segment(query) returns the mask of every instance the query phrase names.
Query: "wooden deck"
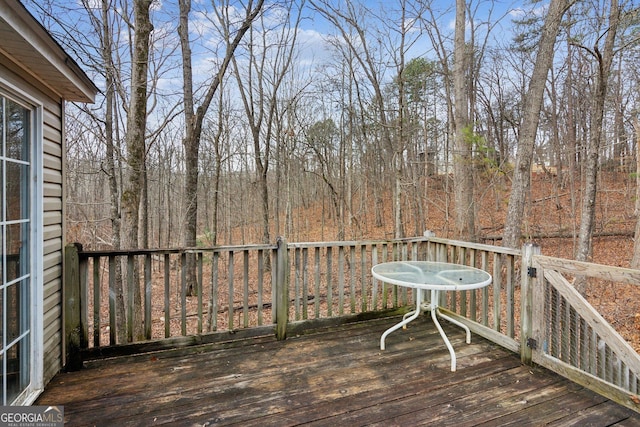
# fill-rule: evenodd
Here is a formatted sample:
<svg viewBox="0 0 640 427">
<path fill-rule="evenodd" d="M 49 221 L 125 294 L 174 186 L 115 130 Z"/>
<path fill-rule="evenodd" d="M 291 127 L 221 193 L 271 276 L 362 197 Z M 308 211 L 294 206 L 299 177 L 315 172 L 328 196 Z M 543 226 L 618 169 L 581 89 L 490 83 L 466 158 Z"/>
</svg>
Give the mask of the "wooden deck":
<svg viewBox="0 0 640 427">
<path fill-rule="evenodd" d="M 405 331 L 396 331 L 387 338 L 387 350 L 379 351 L 380 334 L 398 319 L 383 319 L 327 329 L 278 342 L 270 336 L 173 350 L 90 363 L 85 370 L 57 375 L 35 404 L 42 405 L 64 405 L 66 426 L 89 425 L 198 425 L 289 426 L 305 424 L 335 426 L 378 425 L 425 425 L 486 426 L 525 425 L 640 426 L 640 415 L 543 369 L 520 365 L 519 357 L 473 334 L 471 345 L 465 344 L 463 331 L 443 323 L 458 354 L 458 371 L 451 373 L 449 354 L 428 316 L 422 316 Z"/>
</svg>

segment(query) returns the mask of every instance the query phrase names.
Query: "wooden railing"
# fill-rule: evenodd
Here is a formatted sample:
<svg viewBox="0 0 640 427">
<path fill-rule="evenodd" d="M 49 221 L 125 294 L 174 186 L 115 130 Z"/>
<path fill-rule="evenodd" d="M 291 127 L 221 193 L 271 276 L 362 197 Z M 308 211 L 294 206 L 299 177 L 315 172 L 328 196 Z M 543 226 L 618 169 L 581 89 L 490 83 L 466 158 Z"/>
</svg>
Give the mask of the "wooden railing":
<svg viewBox="0 0 640 427">
<path fill-rule="evenodd" d="M 341 317 L 362 318 L 405 311 L 413 302 L 412 292 L 373 280 L 370 270 L 376 263 L 393 260 L 422 259 L 455 262 L 484 268 L 494 276 L 494 285 L 485 291 L 456 293 L 443 302 L 448 309 L 502 335 L 515 338 L 518 328 L 514 313 L 519 251 L 486 245 L 480 245 L 422 236 L 408 239 L 310 243 L 289 243 L 281 239 L 274 245 L 222 246 L 213 248 L 148 250 L 84 251 L 77 245 L 68 245 L 66 253 L 66 296 L 78 301 L 75 320 L 66 327 L 80 334 L 76 340 L 79 348 L 99 348 L 138 341 L 154 341 L 171 338 L 200 336 L 211 332 L 232 331 L 260 327 L 274 328 L 282 339 L 287 330 L 305 324 Z M 189 296 L 185 264 L 190 254 L 196 258 L 197 282 L 193 296 Z"/>
<path fill-rule="evenodd" d="M 146 341 L 183 336 L 193 336 L 215 331 L 273 324 L 271 293 L 272 273 L 268 267 L 279 247 L 275 245 L 223 246 L 207 249 L 188 250 L 182 249 L 97 251 L 83 251 L 79 245 L 69 245 L 66 249 L 65 271 L 74 273 L 66 275 L 65 286 L 67 300 L 78 295 L 77 326 L 73 330 L 80 331 L 79 346 L 85 348 L 110 346 L 136 341 Z M 188 294 L 186 263 L 188 255 L 195 256 L 197 282 L 192 296 Z M 136 327 L 135 319 L 136 308 L 142 329 Z"/>
<path fill-rule="evenodd" d="M 396 260 L 427 260 L 459 263 L 483 269 L 493 276 L 493 284 L 480 290 L 442 293 L 440 305 L 448 315 L 465 324 L 474 332 L 519 354 L 525 363 L 538 362 L 593 389 L 594 377 L 598 380 L 596 391 L 637 410 L 635 403 L 640 365 L 637 353 L 609 328 L 603 333 L 599 326 L 577 329 L 540 325 L 557 324 L 568 325 L 593 319 L 596 324 L 607 324 L 586 302 L 578 297 L 552 293 L 563 309 L 551 316 L 540 308 L 550 303 L 540 296 L 540 289 L 549 289 L 563 271 L 574 272 L 580 266 L 580 274 L 597 276 L 602 269 L 605 277 L 621 278 L 628 283 L 640 284 L 640 277 L 632 270 L 609 270 L 604 267 L 541 256 L 536 245 L 525 245 L 522 250 L 443 239 L 429 235 L 408 239 L 310 243 L 288 243 L 282 238 L 272 245 L 226 246 L 212 248 L 121 251 L 83 251 L 77 244 L 67 247 L 65 264 L 66 328 L 68 349 L 71 361 L 88 356 L 118 354 L 121 348 L 137 351 L 224 340 L 273 333 L 280 339 L 308 328 L 406 313 L 415 302 L 412 290 L 381 283 L 371 276 L 371 267 L 381 262 Z M 193 296 L 189 296 L 186 270 L 187 256 L 195 256 L 197 282 Z M 577 333 L 592 335 L 588 344 L 578 344 L 572 351 L 548 352 L 549 343 L 583 343 Z M 119 278 L 116 272 L 119 265 L 122 272 Z M 561 283 L 555 289 L 568 287 Z"/>
<path fill-rule="evenodd" d="M 631 285 L 636 288 L 640 283 L 640 271 L 631 269 L 560 259 L 539 255 L 533 252 L 531 257 L 530 278 L 524 291 L 527 303 L 533 308 L 526 327 L 528 336 L 527 350 L 531 353 L 533 362 L 544 366 L 617 402 L 635 410 L 640 411 L 640 356 L 612 325 L 577 291 L 572 282 L 579 281 L 593 281 L 592 286 L 602 292 L 609 286 Z M 623 309 L 619 314 L 628 315 Z"/>
</svg>

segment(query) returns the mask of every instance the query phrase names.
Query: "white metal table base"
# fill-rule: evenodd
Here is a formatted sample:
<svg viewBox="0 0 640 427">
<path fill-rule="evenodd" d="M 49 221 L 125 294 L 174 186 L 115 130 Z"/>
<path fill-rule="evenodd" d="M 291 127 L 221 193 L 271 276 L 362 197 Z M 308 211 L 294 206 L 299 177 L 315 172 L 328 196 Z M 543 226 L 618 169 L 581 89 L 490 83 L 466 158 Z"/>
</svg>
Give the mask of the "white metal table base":
<svg viewBox="0 0 640 427">
<path fill-rule="evenodd" d="M 466 334 L 466 343 L 470 345 L 471 339 L 470 329 L 462 323 L 440 312 L 438 308 L 439 294 L 439 290 L 431 290 L 431 300 L 429 306 L 432 319 L 442 338 L 450 354 L 451 360 L 451 371 L 456 372 L 456 357 L 454 349 L 439 322 L 438 317 L 442 318 L 465 330 Z M 422 310 L 422 288 L 416 288 L 416 310 L 410 312 L 404 315 L 402 321 L 388 329 L 382 335 L 380 341 L 380 349 L 385 351 L 385 340 L 388 335 L 400 328 L 406 328 L 406 325 L 417 318 L 420 314 Z"/>
</svg>

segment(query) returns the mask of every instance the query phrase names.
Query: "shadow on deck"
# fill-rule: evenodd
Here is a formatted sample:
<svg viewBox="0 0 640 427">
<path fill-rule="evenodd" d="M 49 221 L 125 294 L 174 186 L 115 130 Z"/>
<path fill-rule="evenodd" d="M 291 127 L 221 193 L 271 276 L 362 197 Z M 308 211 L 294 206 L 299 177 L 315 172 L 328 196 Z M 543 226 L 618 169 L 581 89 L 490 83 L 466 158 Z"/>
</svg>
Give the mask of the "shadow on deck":
<svg viewBox="0 0 640 427">
<path fill-rule="evenodd" d="M 398 320 L 388 318 L 322 330 L 278 342 L 270 336 L 91 362 L 82 371 L 58 374 L 37 401 L 36 405 L 64 405 L 66 425 L 220 425 L 240 423 L 244 426 L 343 425 L 440 425 L 471 426 L 539 425 L 640 426 L 640 415 L 546 370 L 522 365 L 518 356 L 476 335 L 472 335 L 472 345 L 465 344 L 463 331 L 442 322 L 458 355 L 458 371 L 451 373 L 448 351 L 428 317 L 422 316 L 406 329 L 397 331 L 388 336 L 385 351 L 379 349 L 380 334 Z"/>
</svg>

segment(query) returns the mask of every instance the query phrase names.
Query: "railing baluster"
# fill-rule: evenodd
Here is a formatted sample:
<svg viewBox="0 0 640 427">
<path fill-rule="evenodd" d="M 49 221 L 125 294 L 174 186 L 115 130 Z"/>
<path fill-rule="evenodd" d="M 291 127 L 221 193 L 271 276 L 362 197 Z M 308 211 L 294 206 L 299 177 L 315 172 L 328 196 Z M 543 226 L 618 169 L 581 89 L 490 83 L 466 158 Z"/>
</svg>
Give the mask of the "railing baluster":
<svg viewBox="0 0 640 427">
<path fill-rule="evenodd" d="M 101 307 L 101 282 L 100 277 L 101 257 L 92 257 L 93 263 L 93 339 L 93 347 L 100 347 L 101 323 L 100 315 Z"/>
<path fill-rule="evenodd" d="M 245 328 L 249 327 L 249 264 L 249 252 L 245 249 L 243 252 L 243 327 Z"/>
<path fill-rule="evenodd" d="M 186 295 L 187 285 L 186 281 L 187 273 L 187 254 L 184 252 L 182 252 L 180 257 L 181 261 L 181 286 L 180 290 L 181 312 L 181 334 L 186 337 L 187 333 L 187 315 L 186 317 L 187 311 Z"/>
<path fill-rule="evenodd" d="M 345 259 L 344 250 L 344 246 L 339 246 L 338 249 L 338 301 L 339 299 L 338 313 L 340 316 L 344 315 L 344 292 L 345 284 L 344 269 Z"/>
<path fill-rule="evenodd" d="M 501 331 L 501 294 L 502 262 L 501 260 L 502 258 L 500 254 L 494 254 L 493 260 L 494 264 L 493 275 L 493 312 L 494 318 L 493 327 L 495 331 Z"/>
<path fill-rule="evenodd" d="M 326 270 L 327 296 L 326 300 L 327 302 L 327 317 L 333 317 L 333 295 L 332 272 L 332 248 L 327 246 L 326 251 L 326 256 L 327 260 L 326 264 L 327 268 Z"/>
<path fill-rule="evenodd" d="M 228 254 L 228 288 L 229 292 L 228 299 L 228 330 L 233 330 L 234 326 L 234 288 L 234 252 L 230 251 Z"/>
<path fill-rule="evenodd" d="M 300 292 L 301 284 L 300 286 L 301 272 L 301 248 L 295 248 L 294 251 L 294 314 L 296 320 L 300 320 L 301 314 L 301 297 Z"/>
<path fill-rule="evenodd" d="M 389 285 L 384 282 L 382 284 L 382 308 L 384 309 L 388 308 L 388 290 L 391 285 Z M 382 261 L 380 262 L 386 262 L 388 259 L 388 244 L 383 242 L 382 247 L 382 253 L 381 257 Z"/>
<path fill-rule="evenodd" d="M 171 332 L 170 328 L 171 324 L 170 319 L 171 321 L 170 304 L 170 254 L 165 252 L 164 257 L 164 321 L 164 330 L 165 338 L 171 337 Z"/>
<path fill-rule="evenodd" d="M 352 245 L 350 247 L 350 259 L 349 263 L 350 283 L 350 306 L 352 314 L 356 312 L 356 288 L 355 284 L 356 274 L 356 247 Z"/>
<path fill-rule="evenodd" d="M 378 303 L 378 280 L 371 276 L 372 287 L 371 296 L 371 310 L 375 310 L 379 308 Z M 371 260 L 372 258 L 371 267 L 372 267 L 378 264 L 378 244 L 373 244 L 371 248 Z"/>
<path fill-rule="evenodd" d="M 109 326 L 109 345 L 116 345 L 117 328 L 116 313 L 116 285 L 115 281 L 116 271 L 116 256 L 109 256 Z M 124 319 L 120 319 L 121 323 Z"/>
<path fill-rule="evenodd" d="M 197 328 L 198 334 L 202 334 L 203 330 L 203 302 L 204 284 L 203 280 L 204 276 L 203 271 L 203 261 L 204 261 L 202 252 L 198 252 L 197 257 L 198 274 L 197 283 L 197 291 L 198 309 L 197 307 L 198 321 Z"/>
<path fill-rule="evenodd" d="M 321 277 L 320 248 L 315 246 L 314 251 L 314 291 L 315 295 L 314 302 L 314 315 L 316 319 L 320 317 L 320 285 Z"/>
<path fill-rule="evenodd" d="M 258 326 L 263 325 L 263 302 L 264 282 L 263 278 L 264 274 L 264 250 L 260 249 L 257 254 L 258 273 L 257 282 L 258 291 L 257 300 L 257 312 Z"/>
<path fill-rule="evenodd" d="M 209 327 L 210 331 L 216 331 L 218 324 L 218 297 L 219 255 L 218 251 L 213 253 L 211 280 L 210 307 L 210 318 Z"/>
<path fill-rule="evenodd" d="M 134 283 L 134 277 L 135 273 L 134 268 L 134 256 L 129 254 L 126 258 L 127 264 L 127 292 L 126 290 L 127 298 L 127 342 L 133 342 L 134 336 L 134 323 L 135 303 L 134 299 L 135 287 L 137 284 Z"/>
<path fill-rule="evenodd" d="M 271 291 L 272 311 L 271 309 L 272 317 L 272 323 L 277 324 L 276 302 L 277 300 L 277 268 L 272 267 L 277 264 L 278 252 L 278 248 L 276 247 L 269 252 L 271 269 L 271 285 L 272 293 Z"/>
<path fill-rule="evenodd" d="M 308 264 L 308 248 L 303 248 L 302 251 L 302 313 L 302 317 L 304 320 L 308 319 L 308 276 L 307 272 Z"/>
<path fill-rule="evenodd" d="M 477 296 L 478 290 L 471 290 L 470 293 L 470 299 L 469 303 L 470 309 L 470 319 L 475 322 L 477 321 L 478 306 L 477 305 Z M 475 249 L 469 249 L 469 265 L 473 267 L 477 267 L 477 255 Z"/>
<path fill-rule="evenodd" d="M 481 324 L 484 326 L 489 326 L 489 286 L 482 288 L 482 303 Z M 486 271 L 490 270 L 489 269 L 489 256 L 487 252 L 483 251 L 481 255 L 481 268 Z"/>
<path fill-rule="evenodd" d="M 511 338 L 515 338 L 515 313 L 514 286 L 510 284 L 514 284 L 514 277 L 513 273 L 515 268 L 515 261 L 513 257 L 514 256 L 506 255 L 502 257 L 506 259 L 506 284 L 505 288 L 506 294 L 506 318 L 507 326 L 506 335 Z"/>
<path fill-rule="evenodd" d="M 366 281 L 367 273 L 367 268 L 366 257 L 367 245 L 360 245 L 360 261 L 361 265 L 360 267 L 361 277 L 360 281 L 361 285 L 361 296 L 362 300 L 361 305 L 361 311 L 366 313 L 367 309 L 367 302 L 368 298 L 367 287 L 367 279 Z"/>
<path fill-rule="evenodd" d="M 151 254 L 144 254 L 144 281 L 145 285 L 144 302 L 144 335 L 146 340 L 151 340 L 152 336 L 152 322 L 151 318 L 152 306 L 152 288 L 153 284 L 152 280 L 151 261 Z"/>
</svg>

